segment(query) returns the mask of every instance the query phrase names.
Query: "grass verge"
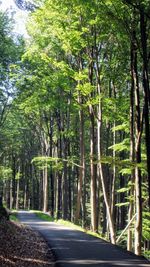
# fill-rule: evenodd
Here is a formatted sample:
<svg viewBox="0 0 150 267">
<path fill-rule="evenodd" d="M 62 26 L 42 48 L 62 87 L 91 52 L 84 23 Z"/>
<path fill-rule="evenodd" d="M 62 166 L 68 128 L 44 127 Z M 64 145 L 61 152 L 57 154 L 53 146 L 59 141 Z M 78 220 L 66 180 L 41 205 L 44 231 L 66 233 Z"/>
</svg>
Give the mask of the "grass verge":
<svg viewBox="0 0 150 267">
<path fill-rule="evenodd" d="M 51 217 L 51 216 L 40 211 L 33 211 L 39 218 L 44 220 L 46 221 L 55 222 L 59 224 L 61 224 L 68 227 L 72 228 L 72 229 L 87 233 L 88 234 L 94 236 L 98 238 L 100 238 L 104 239 L 101 235 L 93 232 L 89 230 L 84 229 L 80 226 L 73 223 L 69 221 L 61 219 L 57 220 L 57 219 Z"/>
<path fill-rule="evenodd" d="M 17 221 L 15 222 L 19 221 L 17 217 L 17 212 L 11 212 L 10 216 L 9 217 L 10 221 Z"/>
<path fill-rule="evenodd" d="M 37 216 L 38 217 L 41 219 L 45 220 L 46 221 L 52 222 L 56 221 L 56 220 L 47 214 L 44 213 L 40 211 L 34 211 L 33 209 L 33 211 Z"/>
</svg>

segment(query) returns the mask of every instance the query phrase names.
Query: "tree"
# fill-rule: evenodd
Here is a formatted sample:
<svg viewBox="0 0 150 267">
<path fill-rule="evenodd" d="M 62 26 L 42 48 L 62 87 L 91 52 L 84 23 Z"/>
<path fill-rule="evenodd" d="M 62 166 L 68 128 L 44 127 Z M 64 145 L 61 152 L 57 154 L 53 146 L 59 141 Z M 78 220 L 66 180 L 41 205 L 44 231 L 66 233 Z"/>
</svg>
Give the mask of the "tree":
<svg viewBox="0 0 150 267">
<path fill-rule="evenodd" d="M 149 134 L 148 65 L 148 8 L 148 1 L 95 1 L 69 1 L 47 0 L 41 2 L 41 6 L 30 12 L 30 18 L 27 26 L 30 37 L 20 64 L 14 68 L 13 80 L 15 84 L 16 96 L 12 101 L 12 106 L 5 121 L 2 134 L 3 138 L 1 149 L 7 155 L 2 158 L 4 168 L 11 166 L 12 172 L 11 181 L 14 201 L 21 206 L 35 208 L 50 212 L 53 217 L 68 219 L 102 234 L 113 243 L 119 242 L 126 243 L 122 238 L 128 230 L 128 242 L 127 246 L 129 250 L 135 249 L 136 254 L 140 254 L 143 243 L 142 238 L 146 246 L 147 231 L 144 224 L 147 220 L 148 198 L 148 166 L 145 161 L 148 156 L 148 139 Z M 20 176 L 18 191 L 16 177 L 19 169 Z M 10 127 L 14 128 L 10 135 Z M 142 135 L 144 129 L 146 135 Z M 15 142 L 18 137 L 19 143 Z M 142 205 L 144 210 L 142 215 Z M 142 237 L 142 227 L 144 231 Z"/>
</svg>

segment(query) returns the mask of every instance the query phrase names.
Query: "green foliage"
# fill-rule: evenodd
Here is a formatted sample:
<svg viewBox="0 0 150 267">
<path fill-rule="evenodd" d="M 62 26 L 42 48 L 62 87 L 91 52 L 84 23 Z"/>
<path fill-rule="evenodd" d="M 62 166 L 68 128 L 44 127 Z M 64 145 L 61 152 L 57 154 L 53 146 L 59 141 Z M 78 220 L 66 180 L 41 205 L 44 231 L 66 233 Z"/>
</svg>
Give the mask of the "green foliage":
<svg viewBox="0 0 150 267">
<path fill-rule="evenodd" d="M 120 193 L 128 192 L 130 189 L 126 187 L 124 188 L 118 189 L 117 192 Z"/>
<path fill-rule="evenodd" d="M 46 157 L 42 156 L 44 157 L 36 157 L 32 159 L 32 163 L 34 163 L 38 168 L 42 170 L 46 168 L 48 168 L 52 166 L 53 170 L 61 171 L 63 168 L 63 164 L 61 159 L 57 158 L 50 157 Z"/>
<path fill-rule="evenodd" d="M 93 92 L 94 90 L 95 92 L 95 86 L 93 86 L 89 83 L 83 83 L 85 84 L 80 84 L 77 86 L 77 90 L 82 94 L 80 95 L 87 96 Z"/>
<path fill-rule="evenodd" d="M 127 206 L 129 205 L 129 202 L 125 202 L 123 203 L 118 203 L 114 206 L 118 207 Z"/>
<path fill-rule="evenodd" d="M 124 139 L 122 142 L 121 142 L 117 144 L 115 144 L 109 147 L 109 149 L 112 149 L 117 152 L 125 151 L 129 151 L 130 147 L 129 148 L 130 142 L 129 138 Z"/>
<path fill-rule="evenodd" d="M 18 214 L 14 212 L 12 213 L 11 214 L 9 217 L 10 220 L 13 221 L 17 222 L 18 220 L 17 215 Z"/>
<path fill-rule="evenodd" d="M 143 84 L 142 77 L 141 37 L 138 8 L 142 7 L 146 13 L 149 7 L 147 0 L 141 2 L 138 7 L 135 2 L 137 15 L 133 18 L 133 7 L 120 0 L 111 1 L 69 0 L 46 0 L 40 2 L 40 7 L 30 14 L 27 25 L 29 37 L 26 43 L 25 51 L 20 62 L 20 56 L 24 48 L 24 43 L 21 39 L 13 40 L 11 32 L 11 23 L 6 14 L 0 14 L 0 74 L 1 78 L 0 85 L 0 137 L 1 141 L 0 146 L 1 164 L 0 171 L 2 184 L 5 179 L 12 177 L 11 166 L 16 180 L 20 180 L 20 187 L 19 198 L 23 203 L 24 185 L 27 186 L 28 193 L 27 197 L 32 200 L 31 205 L 43 206 L 41 194 L 43 179 L 41 170 L 48 168 L 48 196 L 52 196 L 54 191 L 55 203 L 59 202 L 57 198 L 59 194 L 56 182 L 52 185 L 54 179 L 62 179 L 60 188 L 62 197 L 59 201 L 63 204 L 65 197 L 71 195 L 70 199 L 72 203 L 66 204 L 68 209 L 73 216 L 76 202 L 81 166 L 83 166 L 81 155 L 84 150 L 85 168 L 85 179 L 82 184 L 82 192 L 85 196 L 85 208 L 86 222 L 89 227 L 91 222 L 90 182 L 91 178 L 90 161 L 94 158 L 95 167 L 101 162 L 106 183 L 109 183 L 108 190 L 108 200 L 113 192 L 113 178 L 115 178 L 115 201 L 121 199 L 122 203 L 115 203 L 116 214 L 120 216 L 125 209 L 124 220 L 126 220 L 129 202 L 135 204 L 134 196 L 130 195 L 134 185 L 130 180 L 136 166 L 140 169 L 142 174 L 143 190 L 142 195 L 145 207 L 148 199 L 147 190 L 147 173 L 144 134 L 141 139 L 142 145 L 142 162 L 138 164 L 130 159 L 131 153 L 130 120 L 130 95 L 132 86 L 131 77 L 131 19 L 134 20 L 138 42 L 137 49 L 138 71 L 140 91 L 141 108 L 144 104 L 142 89 Z M 149 240 L 149 215 L 143 213 L 143 240 Z M 90 152 L 92 145 L 92 134 L 93 130 L 95 138 L 95 151 L 92 156 Z M 101 158 L 97 152 L 99 137 L 100 134 Z M 104 193 L 100 189 L 100 203 L 104 202 Z M 48 215 L 39 213 L 42 219 L 51 220 Z M 116 218 L 116 229 L 120 228 L 120 219 Z M 136 140 L 136 125 L 134 121 L 134 139 Z M 126 233 L 121 244 L 125 245 L 126 240 Z M 100 209 L 102 220 L 104 219 L 103 209 Z M 84 140 L 84 149 L 81 144 L 81 136 Z M 91 129 L 91 119 L 95 128 Z M 134 105 L 135 118 L 136 120 L 136 109 Z M 70 190 L 64 197 L 63 193 Z M 98 125 L 102 125 L 99 132 Z M 51 198 L 47 205 L 51 205 Z M 150 33 L 147 29 L 147 38 Z M 104 232 L 106 227 L 102 225 Z M 81 217 L 84 211 L 80 212 Z M 149 27 L 149 22 L 145 25 Z"/>
<path fill-rule="evenodd" d="M 134 168 L 133 167 L 131 168 L 124 168 L 120 170 L 120 173 L 123 175 L 131 175 L 132 171 Z"/>
<path fill-rule="evenodd" d="M 112 126 L 112 130 L 113 132 L 116 131 L 123 131 L 127 133 L 129 133 L 129 126 L 127 122 L 122 123 L 124 124 L 114 126 L 113 128 Z"/>
<path fill-rule="evenodd" d="M 67 166 L 71 166 L 74 165 L 78 167 L 81 167 L 76 163 L 74 162 L 73 158 L 67 158 L 67 159 L 52 157 L 48 157 L 42 156 L 44 157 L 36 157 L 32 159 L 32 163 L 34 163 L 39 169 L 43 169 L 47 167 L 48 167 L 48 168 L 52 166 L 53 170 L 57 170 L 60 171 L 63 169 L 63 165 L 66 161 L 67 165 Z"/>
<path fill-rule="evenodd" d="M 143 231 L 142 236 L 143 234 L 143 239 L 149 241 L 150 239 L 150 212 L 149 211 L 145 211 L 141 214 L 143 214 Z"/>
<path fill-rule="evenodd" d="M 17 172 L 15 178 L 16 180 L 20 180 L 21 176 L 22 176 L 21 172 Z"/>
<path fill-rule="evenodd" d="M 34 212 L 37 216 L 39 218 L 46 221 L 54 222 L 56 220 L 49 215 L 39 211 L 34 211 Z"/>
<path fill-rule="evenodd" d="M 143 252 L 143 255 L 148 259 L 150 259 L 150 250 L 147 250 Z"/>
<path fill-rule="evenodd" d="M 3 180 L 8 180 L 12 178 L 12 169 L 8 167 L 4 166 L 1 165 L 0 168 L 0 179 Z"/>
<path fill-rule="evenodd" d="M 0 74 L 2 79 L 0 80 L 0 84 L 4 84 L 7 76 L 11 76 L 10 69 L 9 69 L 11 64 L 13 64 L 17 63 L 17 60 L 19 60 L 21 54 L 22 54 L 24 46 L 24 42 L 22 38 L 18 36 L 16 39 L 13 36 L 12 30 L 14 21 L 13 20 L 13 19 L 8 16 L 7 12 L 4 13 L 0 11 Z"/>
</svg>

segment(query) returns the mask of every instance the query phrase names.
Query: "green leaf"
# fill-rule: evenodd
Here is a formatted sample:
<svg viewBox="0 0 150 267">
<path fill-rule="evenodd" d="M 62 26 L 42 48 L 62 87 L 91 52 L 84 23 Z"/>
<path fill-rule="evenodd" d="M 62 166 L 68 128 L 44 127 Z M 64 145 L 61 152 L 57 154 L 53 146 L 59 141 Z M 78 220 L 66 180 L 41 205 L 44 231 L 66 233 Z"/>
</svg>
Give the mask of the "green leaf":
<svg viewBox="0 0 150 267">
<path fill-rule="evenodd" d="M 118 193 L 122 193 L 127 192 L 131 189 L 129 188 L 125 187 L 127 188 L 122 188 L 117 190 Z"/>
<path fill-rule="evenodd" d="M 130 175 L 131 175 L 132 171 L 133 168 L 124 168 L 122 169 L 118 172 L 122 174 L 123 175 L 127 175 L 125 174 Z"/>
<path fill-rule="evenodd" d="M 129 202 L 126 202 L 122 203 L 118 203 L 114 206 L 120 207 L 124 206 L 128 206 L 129 204 Z"/>
</svg>

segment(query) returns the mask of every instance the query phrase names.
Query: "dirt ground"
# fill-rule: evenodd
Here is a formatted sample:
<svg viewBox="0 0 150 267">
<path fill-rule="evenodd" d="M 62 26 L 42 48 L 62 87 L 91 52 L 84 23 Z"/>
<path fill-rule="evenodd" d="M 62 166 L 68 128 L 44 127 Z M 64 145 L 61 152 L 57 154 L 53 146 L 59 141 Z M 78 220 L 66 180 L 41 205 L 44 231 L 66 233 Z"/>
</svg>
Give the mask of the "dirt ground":
<svg viewBox="0 0 150 267">
<path fill-rule="evenodd" d="M 0 266 L 3 267 L 54 267 L 54 258 L 50 249 L 47 244 L 44 240 L 38 233 L 23 225 L 17 222 L 4 221 L 0 221 Z"/>
</svg>

